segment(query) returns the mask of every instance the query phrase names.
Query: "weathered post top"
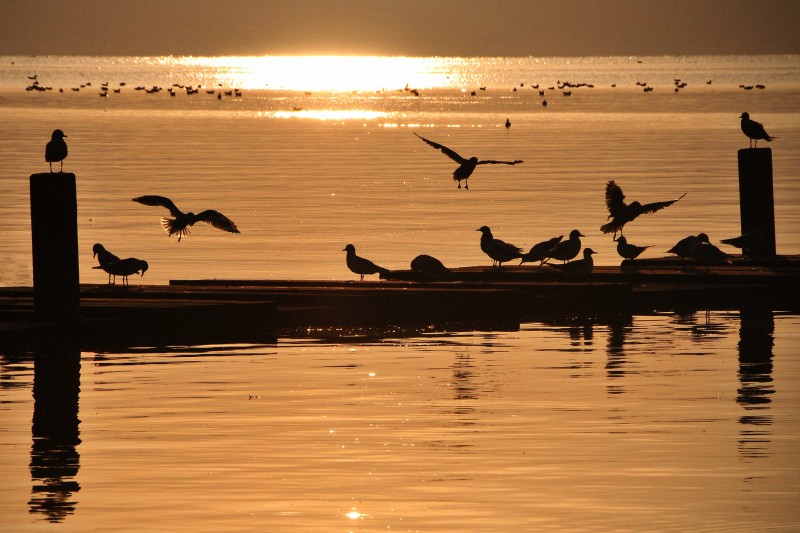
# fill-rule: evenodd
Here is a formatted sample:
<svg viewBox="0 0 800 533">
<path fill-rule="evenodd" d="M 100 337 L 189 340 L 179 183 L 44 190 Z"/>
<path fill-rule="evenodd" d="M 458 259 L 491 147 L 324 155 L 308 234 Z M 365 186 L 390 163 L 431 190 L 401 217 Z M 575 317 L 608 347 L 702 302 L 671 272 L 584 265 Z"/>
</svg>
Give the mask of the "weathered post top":
<svg viewBox="0 0 800 533">
<path fill-rule="evenodd" d="M 71 173 L 41 173 L 30 175 L 31 230 L 33 261 L 34 305 L 37 319 L 65 321 L 79 318 L 80 304 L 77 217 L 76 176 Z"/>
<path fill-rule="evenodd" d="M 743 254 L 747 256 L 776 256 L 774 204 L 772 164 L 772 153 L 770 148 L 747 148 L 738 150 L 739 187 L 741 231 L 743 235 L 755 232 L 763 233 L 764 237 L 753 247 L 743 249 Z"/>
</svg>

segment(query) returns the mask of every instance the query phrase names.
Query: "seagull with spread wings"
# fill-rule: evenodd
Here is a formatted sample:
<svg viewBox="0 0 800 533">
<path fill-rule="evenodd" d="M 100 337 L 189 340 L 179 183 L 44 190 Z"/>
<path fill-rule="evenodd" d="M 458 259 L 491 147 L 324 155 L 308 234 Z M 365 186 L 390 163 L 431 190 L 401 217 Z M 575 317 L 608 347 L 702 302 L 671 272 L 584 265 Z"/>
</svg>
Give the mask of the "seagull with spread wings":
<svg viewBox="0 0 800 533">
<path fill-rule="evenodd" d="M 180 242 L 182 236 L 190 234 L 189 227 L 199 221 L 203 222 L 210 225 L 215 228 L 232 233 L 240 233 L 234 222 L 222 214 L 215 210 L 205 210 L 197 214 L 191 212 L 187 213 L 180 211 L 172 201 L 166 197 L 154 195 L 147 195 L 134 198 L 133 201 L 149 206 L 160 206 L 168 209 L 173 218 L 162 217 L 161 222 L 164 229 L 169 235 L 178 234 L 178 241 Z"/>
<path fill-rule="evenodd" d="M 465 189 L 469 189 L 468 184 L 468 180 L 474 171 L 477 165 L 490 164 L 497 164 L 516 165 L 524 162 L 521 160 L 510 161 L 488 160 L 480 160 L 476 157 L 466 158 L 460 155 L 453 150 L 445 146 L 422 137 L 415 133 L 413 134 L 435 149 L 440 150 L 446 155 L 460 165 L 453 173 L 453 180 L 458 181 L 458 188 L 461 188 L 461 181 L 465 181 Z"/>
<path fill-rule="evenodd" d="M 613 232 L 615 241 L 618 232 L 622 235 L 622 230 L 625 224 L 632 221 L 640 215 L 654 213 L 673 204 L 685 196 L 686 193 L 673 200 L 643 204 L 636 201 L 627 204 L 623 201 L 625 197 L 620 187 L 616 183 L 613 179 L 607 183 L 605 194 L 606 205 L 609 211 L 609 222 L 599 228 L 604 233 L 609 233 Z"/>
</svg>

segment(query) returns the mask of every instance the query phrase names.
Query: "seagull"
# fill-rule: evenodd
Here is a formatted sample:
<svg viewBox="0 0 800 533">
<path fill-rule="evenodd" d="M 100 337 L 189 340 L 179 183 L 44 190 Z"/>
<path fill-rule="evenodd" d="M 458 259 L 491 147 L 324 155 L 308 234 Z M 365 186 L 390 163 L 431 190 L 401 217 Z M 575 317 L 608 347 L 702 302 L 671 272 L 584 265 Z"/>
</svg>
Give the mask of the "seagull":
<svg viewBox="0 0 800 533">
<path fill-rule="evenodd" d="M 123 276 L 123 285 L 128 284 L 128 276 L 140 272 L 142 277 L 148 269 L 148 264 L 146 261 L 134 258 L 128 258 L 106 264 L 93 267 L 93 269 L 102 269 L 110 275 L 118 276 L 116 275 Z"/>
<path fill-rule="evenodd" d="M 695 236 L 690 235 L 677 242 L 667 253 L 672 253 L 684 259 L 688 259 L 691 258 L 691 250 L 694 245 L 699 242 L 710 242 L 708 237 L 705 233 L 701 233 Z"/>
<path fill-rule="evenodd" d="M 461 181 L 465 181 L 465 189 L 469 189 L 468 184 L 468 180 L 475 169 L 477 165 L 488 164 L 498 164 L 515 165 L 524 162 L 521 160 L 509 161 L 487 160 L 480 160 L 476 157 L 472 157 L 468 159 L 463 157 L 451 149 L 435 142 L 429 140 L 414 133 L 420 139 L 434 148 L 442 151 L 442 152 L 460 165 L 453 173 L 453 180 L 458 181 L 458 188 L 461 188 Z"/>
<path fill-rule="evenodd" d="M 507 129 L 511 127 L 511 123 L 509 119 L 507 117 L 506 123 L 505 121 L 505 126 Z"/>
<path fill-rule="evenodd" d="M 522 250 L 514 245 L 501 240 L 493 238 L 492 232 L 488 226 L 483 226 L 478 229 L 482 234 L 480 242 L 480 248 L 485 253 L 493 260 L 493 266 L 501 267 L 503 262 L 522 257 Z"/>
<path fill-rule="evenodd" d="M 215 210 L 205 210 L 196 215 L 192 212 L 186 213 L 181 212 L 170 199 L 162 196 L 151 195 L 147 195 L 132 199 L 133 201 L 150 206 L 159 206 L 167 208 L 174 218 L 162 217 L 161 222 L 164 229 L 169 236 L 178 233 L 178 242 L 180 242 L 182 236 L 190 234 L 188 226 L 193 225 L 197 222 L 201 221 L 223 231 L 239 234 L 240 232 L 234 222 Z"/>
<path fill-rule="evenodd" d="M 562 235 L 538 243 L 532 246 L 528 253 L 522 255 L 520 264 L 528 262 L 540 261 L 540 267 L 549 258 L 548 254 L 562 241 L 564 235 Z"/>
<path fill-rule="evenodd" d="M 617 240 L 617 251 L 620 256 L 625 259 L 633 260 L 643 253 L 648 248 L 653 245 L 643 246 L 639 246 L 628 243 L 626 237 L 621 235 Z"/>
<path fill-rule="evenodd" d="M 429 255 L 423 255 L 419 255 L 412 260 L 410 265 L 412 271 L 422 274 L 426 279 L 439 280 L 451 278 L 454 276 L 452 271 L 446 267 L 437 259 Z"/>
<path fill-rule="evenodd" d="M 755 141 L 755 147 L 757 147 L 757 140 L 764 140 L 769 142 L 776 138 L 768 134 L 761 123 L 754 121 L 749 118 L 749 113 L 745 112 L 738 118 L 741 118 L 741 131 L 750 139 L 750 148 L 753 148 L 753 141 Z"/>
<path fill-rule="evenodd" d="M 613 179 L 607 183 L 605 195 L 605 199 L 611 221 L 599 228 L 604 233 L 610 233 L 613 231 L 615 240 L 617 232 L 621 233 L 625 224 L 632 221 L 640 215 L 653 213 L 671 205 L 684 197 L 686 193 L 675 199 L 667 201 L 649 203 L 642 205 L 637 200 L 628 205 L 623 201 L 625 197 L 620 187 L 616 183 Z"/>
<path fill-rule="evenodd" d="M 583 258 L 564 264 L 548 265 L 559 270 L 567 276 L 574 278 L 582 278 L 587 276 L 593 271 L 593 262 L 592 255 L 597 253 L 590 248 L 585 248 L 583 251 Z"/>
<path fill-rule="evenodd" d="M 351 244 L 347 244 L 343 251 L 347 251 L 346 258 L 346 263 L 348 268 L 354 273 L 359 275 L 362 282 L 364 279 L 364 275 L 367 275 L 379 273 L 381 275 L 388 273 L 389 270 L 379 266 L 367 259 L 356 255 L 355 247 Z"/>
<path fill-rule="evenodd" d="M 551 258 L 564 261 L 565 263 L 576 257 L 580 251 L 581 247 L 580 237 L 585 237 L 576 228 L 570 232 L 568 240 L 559 242 L 547 255 L 547 258 Z"/>
<path fill-rule="evenodd" d="M 97 257 L 100 267 L 120 260 L 120 258 L 112 253 L 106 250 L 102 244 L 97 243 L 93 245 L 93 257 Z M 108 283 L 111 284 L 111 277 L 113 274 L 109 273 Z M 116 277 L 114 276 L 114 282 Z"/>
<path fill-rule="evenodd" d="M 715 265 L 723 262 L 730 263 L 729 256 L 714 245 L 706 242 L 696 242 L 691 249 L 691 257 L 698 262 L 706 265 L 706 272 L 709 272 L 711 265 Z"/>
<path fill-rule="evenodd" d="M 768 234 L 768 230 L 767 226 L 762 226 L 757 230 L 746 233 L 737 237 L 721 240 L 722 243 L 739 248 L 745 251 L 759 248 L 764 244 L 767 239 Z"/>
<path fill-rule="evenodd" d="M 52 174 L 52 162 L 61 162 L 60 171 L 63 172 L 63 160 L 67 157 L 68 153 L 67 145 L 63 139 L 67 137 L 61 129 L 55 129 L 51 135 L 51 140 L 47 143 L 45 153 L 45 161 L 50 164 L 50 171 Z"/>
</svg>

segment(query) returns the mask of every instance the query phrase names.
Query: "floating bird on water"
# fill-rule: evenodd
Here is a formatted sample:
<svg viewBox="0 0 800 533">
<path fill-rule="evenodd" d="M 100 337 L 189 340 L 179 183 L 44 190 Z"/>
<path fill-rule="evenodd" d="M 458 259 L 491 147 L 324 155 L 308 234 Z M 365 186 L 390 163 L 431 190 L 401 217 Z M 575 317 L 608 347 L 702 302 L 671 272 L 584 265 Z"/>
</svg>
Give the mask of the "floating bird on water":
<svg viewBox="0 0 800 533">
<path fill-rule="evenodd" d="M 605 195 L 606 205 L 609 211 L 609 222 L 599 228 L 604 233 L 614 233 L 615 240 L 617 232 L 621 233 L 625 224 L 632 221 L 640 215 L 653 213 L 673 204 L 685 196 L 686 193 L 675 199 L 667 201 L 649 203 L 642 205 L 637 200 L 628 205 L 624 201 L 625 196 L 620 188 L 613 179 L 607 183 Z"/>
<path fill-rule="evenodd" d="M 493 237 L 493 234 L 488 226 L 483 226 L 478 229 L 482 234 L 480 242 L 480 248 L 485 253 L 493 260 L 493 266 L 501 267 L 503 262 L 522 257 L 522 250 L 514 245 Z"/>
<path fill-rule="evenodd" d="M 419 255 L 412 260 L 410 265 L 412 271 L 419 273 L 428 279 L 435 280 L 440 280 L 452 278 L 454 275 L 451 270 L 444 266 L 442 262 L 432 256 L 422 254 L 424 255 Z"/>
<path fill-rule="evenodd" d="M 505 121 L 505 126 L 507 129 L 511 127 L 511 124 L 509 119 L 507 117 L 506 123 Z"/>
<path fill-rule="evenodd" d="M 691 253 L 691 257 L 700 264 L 706 264 L 706 272 L 709 272 L 711 266 L 724 262 L 729 263 L 729 256 L 714 245 L 707 242 L 697 242 L 692 246 Z"/>
<path fill-rule="evenodd" d="M 120 258 L 114 254 L 106 250 L 102 244 L 97 243 L 93 245 L 93 257 L 97 257 L 100 267 L 112 263 L 116 262 L 120 260 Z M 111 284 L 111 276 L 114 275 L 109 272 L 108 283 Z"/>
<path fill-rule="evenodd" d="M 458 188 L 461 188 L 461 181 L 465 181 L 465 189 L 469 189 L 468 184 L 468 180 L 475 169 L 477 165 L 490 164 L 497 164 L 516 165 L 524 162 L 521 160 L 510 161 L 488 160 L 480 160 L 476 157 L 472 157 L 468 159 L 463 157 L 451 149 L 438 143 L 429 140 L 414 133 L 418 137 L 433 148 L 440 150 L 449 157 L 460 165 L 453 173 L 453 180 L 458 181 Z"/>
<path fill-rule="evenodd" d="M 580 237 L 585 237 L 576 228 L 570 232 L 568 240 L 559 242 L 545 257 L 560 260 L 566 262 L 571 260 L 577 256 L 581 248 L 581 244 Z"/>
<path fill-rule="evenodd" d="M 757 140 L 764 140 L 768 142 L 778 137 L 770 136 L 765 130 L 761 123 L 751 120 L 748 113 L 744 112 L 739 118 L 741 118 L 741 131 L 750 139 L 750 147 L 753 148 L 753 141 L 755 141 L 755 147 L 757 147 Z"/>
<path fill-rule="evenodd" d="M 597 253 L 590 248 L 585 248 L 583 251 L 583 258 L 564 264 L 552 264 L 547 266 L 555 268 L 562 272 L 569 277 L 576 278 L 583 278 L 589 275 L 593 269 L 593 262 L 592 255 Z"/>
<path fill-rule="evenodd" d="M 63 172 L 63 160 L 68 156 L 68 150 L 66 142 L 63 139 L 67 137 L 61 129 L 55 129 L 51 135 L 51 140 L 47 143 L 45 153 L 45 159 L 50 165 L 50 171 L 52 174 L 52 162 L 60 162 L 60 171 Z"/>
<path fill-rule="evenodd" d="M 708 237 L 705 233 L 701 233 L 695 236 L 691 235 L 685 237 L 676 243 L 667 253 L 672 253 L 684 259 L 691 259 L 691 250 L 694 245 L 699 242 L 710 242 Z"/>
<path fill-rule="evenodd" d="M 643 253 L 648 248 L 653 245 L 643 246 L 639 246 L 628 243 L 626 237 L 621 235 L 617 240 L 617 251 L 620 256 L 625 259 L 633 260 Z"/>
<path fill-rule="evenodd" d="M 128 276 L 140 272 L 142 277 L 148 269 L 148 264 L 146 261 L 134 258 L 128 258 L 106 264 L 93 267 L 93 269 L 101 269 L 111 275 L 123 277 L 123 285 L 128 284 Z"/>
<path fill-rule="evenodd" d="M 522 255 L 520 264 L 527 262 L 531 262 L 540 261 L 540 266 L 549 258 L 548 254 L 563 240 L 563 235 L 562 235 L 538 243 L 532 246 L 528 253 Z"/>
<path fill-rule="evenodd" d="M 745 251 L 759 248 L 766 242 L 768 234 L 768 230 L 767 226 L 762 226 L 757 230 L 746 233 L 737 237 L 720 240 L 722 243 L 739 248 Z"/>
<path fill-rule="evenodd" d="M 351 244 L 347 244 L 343 251 L 347 251 L 346 258 L 346 263 L 348 268 L 354 273 L 359 275 L 362 282 L 364 279 L 364 275 L 378 274 L 382 275 L 388 273 L 389 270 L 379 266 L 367 259 L 356 255 L 355 247 Z"/>
<path fill-rule="evenodd" d="M 192 212 L 186 213 L 181 212 L 170 199 L 162 196 L 152 195 L 138 197 L 133 199 L 133 201 L 149 206 L 159 206 L 167 208 L 174 218 L 162 217 L 161 222 L 164 229 L 169 236 L 178 233 L 178 242 L 180 242 L 182 236 L 190 234 L 188 226 L 194 225 L 196 222 L 201 221 L 214 227 L 221 230 L 232 233 L 240 233 L 234 222 L 215 210 L 205 210 L 196 215 Z"/>
</svg>

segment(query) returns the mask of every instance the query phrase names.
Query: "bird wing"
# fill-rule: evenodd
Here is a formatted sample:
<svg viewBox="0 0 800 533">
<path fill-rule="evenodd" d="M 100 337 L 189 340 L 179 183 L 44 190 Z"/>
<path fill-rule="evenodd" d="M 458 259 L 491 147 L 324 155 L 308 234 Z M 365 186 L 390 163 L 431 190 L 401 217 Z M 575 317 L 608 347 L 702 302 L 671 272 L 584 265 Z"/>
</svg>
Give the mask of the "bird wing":
<svg viewBox="0 0 800 533">
<path fill-rule="evenodd" d="M 131 199 L 134 201 L 149 206 L 159 206 L 167 208 L 170 211 L 171 215 L 176 217 L 183 214 L 170 199 L 162 196 L 152 195 L 146 195 Z"/>
<path fill-rule="evenodd" d="M 479 160 L 477 164 L 479 165 L 486 164 L 499 164 L 514 165 L 519 164 L 525 162 L 522 160 L 509 161 L 489 160 Z"/>
<path fill-rule="evenodd" d="M 653 213 L 660 210 L 673 204 L 682 198 L 687 194 L 685 193 L 677 198 L 672 200 L 660 202 L 655 202 L 647 204 L 642 205 L 639 211 L 642 214 L 648 214 Z"/>
<path fill-rule="evenodd" d="M 215 210 L 205 210 L 197 215 L 197 220 L 204 222 L 215 228 L 232 233 L 240 233 L 234 222 L 222 214 Z"/>
<path fill-rule="evenodd" d="M 607 183 L 605 195 L 606 206 L 612 218 L 618 216 L 625 206 L 624 201 L 625 196 L 624 195 L 621 188 L 616 184 L 614 180 L 612 180 Z"/>
<path fill-rule="evenodd" d="M 453 160 L 461 164 L 466 163 L 464 162 L 469 161 L 463 157 L 456 152 L 449 148 L 445 146 L 435 142 L 429 140 L 414 133 L 420 139 L 434 148 L 442 151 L 442 152 Z"/>
</svg>

